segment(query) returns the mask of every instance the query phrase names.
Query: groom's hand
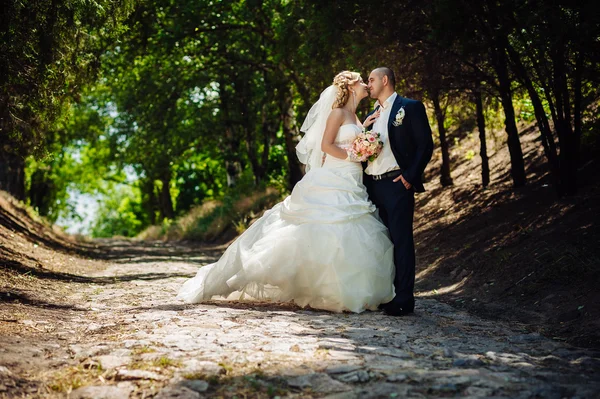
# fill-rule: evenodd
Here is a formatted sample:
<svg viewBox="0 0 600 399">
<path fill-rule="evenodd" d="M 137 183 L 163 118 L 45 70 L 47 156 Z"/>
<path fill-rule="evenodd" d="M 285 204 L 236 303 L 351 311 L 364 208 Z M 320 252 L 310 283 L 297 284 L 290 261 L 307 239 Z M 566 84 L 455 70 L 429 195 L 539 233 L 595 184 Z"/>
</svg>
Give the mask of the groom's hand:
<svg viewBox="0 0 600 399">
<path fill-rule="evenodd" d="M 399 176 L 392 181 L 395 182 L 402 181 L 402 184 L 406 187 L 404 188 L 409 189 L 413 186 L 401 175 Z"/>
</svg>

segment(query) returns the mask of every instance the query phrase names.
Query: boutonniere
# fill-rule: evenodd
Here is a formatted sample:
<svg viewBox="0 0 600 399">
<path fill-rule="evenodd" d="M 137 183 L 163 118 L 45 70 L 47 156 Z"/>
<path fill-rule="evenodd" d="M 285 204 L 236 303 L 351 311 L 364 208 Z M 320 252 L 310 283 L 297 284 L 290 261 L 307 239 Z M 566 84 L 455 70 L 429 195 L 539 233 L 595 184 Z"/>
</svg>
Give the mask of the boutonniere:
<svg viewBox="0 0 600 399">
<path fill-rule="evenodd" d="M 402 125 L 404 117 L 405 117 L 405 110 L 403 105 L 398 111 L 393 122 L 392 121 L 393 126 L 397 127 L 401 125 Z"/>
</svg>

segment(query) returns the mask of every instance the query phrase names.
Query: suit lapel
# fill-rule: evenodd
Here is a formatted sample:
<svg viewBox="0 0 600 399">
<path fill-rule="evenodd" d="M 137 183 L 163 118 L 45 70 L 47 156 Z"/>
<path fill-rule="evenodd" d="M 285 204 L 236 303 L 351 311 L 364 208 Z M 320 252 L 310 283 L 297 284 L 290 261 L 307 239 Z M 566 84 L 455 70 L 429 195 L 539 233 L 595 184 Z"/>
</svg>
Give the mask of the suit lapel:
<svg viewBox="0 0 600 399">
<path fill-rule="evenodd" d="M 397 113 L 401 107 L 403 103 L 403 99 L 401 96 L 397 95 L 391 110 L 388 121 L 388 134 L 390 133 L 392 126 L 392 124 L 395 119 Z"/>
</svg>

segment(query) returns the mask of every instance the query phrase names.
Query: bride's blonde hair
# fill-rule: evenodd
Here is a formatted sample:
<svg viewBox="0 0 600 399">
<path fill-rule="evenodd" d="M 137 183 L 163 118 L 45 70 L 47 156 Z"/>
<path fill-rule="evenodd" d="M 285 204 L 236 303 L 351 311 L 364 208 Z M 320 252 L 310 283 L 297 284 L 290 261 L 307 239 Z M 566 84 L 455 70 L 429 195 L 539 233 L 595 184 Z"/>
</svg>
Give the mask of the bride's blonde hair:
<svg viewBox="0 0 600 399">
<path fill-rule="evenodd" d="M 332 108 L 340 108 L 345 106 L 348 101 L 350 96 L 350 91 L 348 87 L 361 80 L 360 74 L 356 72 L 347 71 L 343 71 L 336 75 L 333 81 L 333 85 L 338 86 L 337 96 Z"/>
</svg>

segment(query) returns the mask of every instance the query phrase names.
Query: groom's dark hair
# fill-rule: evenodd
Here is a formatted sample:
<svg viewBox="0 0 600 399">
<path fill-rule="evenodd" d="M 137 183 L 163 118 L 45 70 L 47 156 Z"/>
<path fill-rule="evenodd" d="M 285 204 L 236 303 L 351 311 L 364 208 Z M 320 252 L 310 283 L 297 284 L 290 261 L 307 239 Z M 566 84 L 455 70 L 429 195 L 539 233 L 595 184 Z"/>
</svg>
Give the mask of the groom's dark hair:
<svg viewBox="0 0 600 399">
<path fill-rule="evenodd" d="M 382 77 L 387 75 L 389 84 L 394 88 L 396 83 L 395 76 L 394 72 L 389 68 L 385 67 L 380 67 L 376 68 L 376 70 Z"/>
</svg>

